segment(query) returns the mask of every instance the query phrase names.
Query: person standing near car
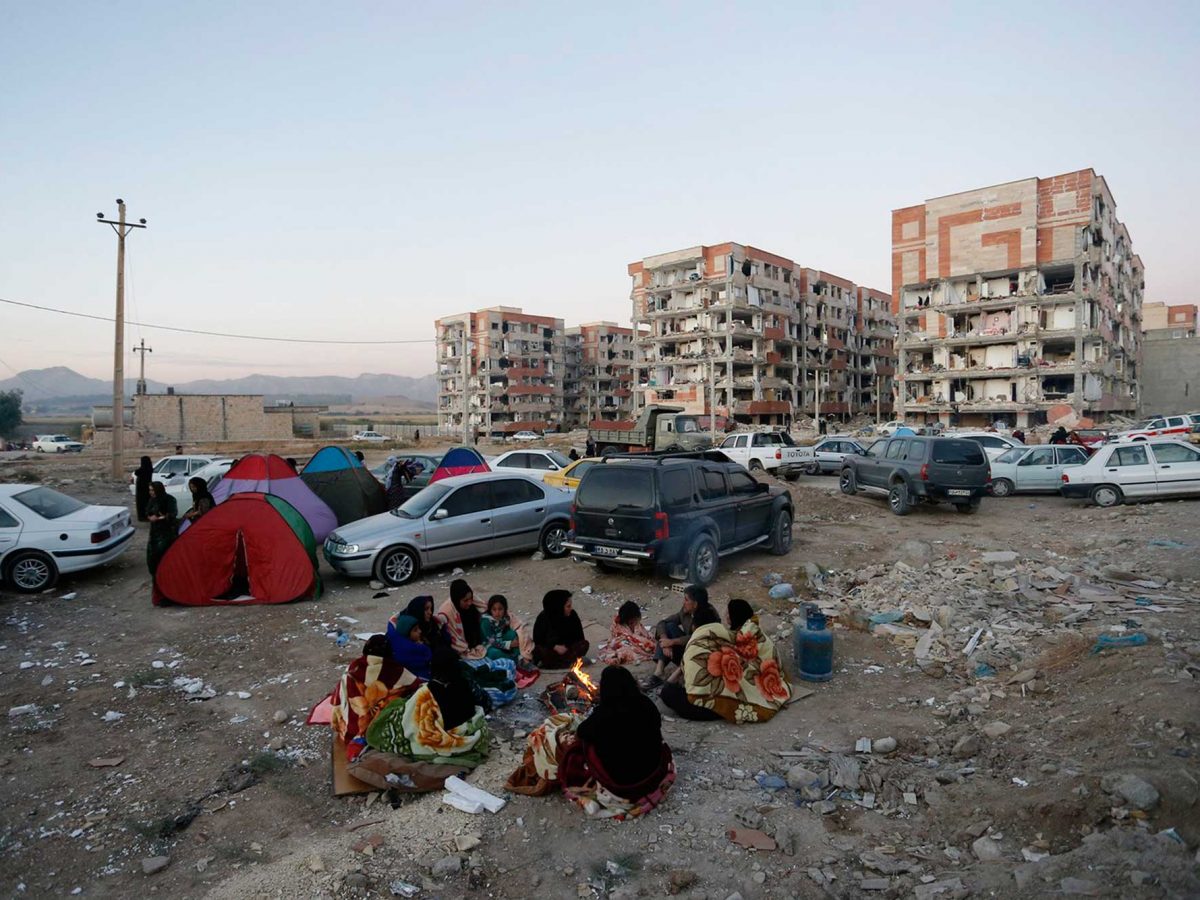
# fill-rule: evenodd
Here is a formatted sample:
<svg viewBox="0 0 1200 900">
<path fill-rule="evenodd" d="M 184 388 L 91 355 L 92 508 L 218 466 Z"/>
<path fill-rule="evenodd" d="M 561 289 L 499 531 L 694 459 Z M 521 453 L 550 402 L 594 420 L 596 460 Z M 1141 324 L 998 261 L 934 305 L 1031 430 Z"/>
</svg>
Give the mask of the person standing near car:
<svg viewBox="0 0 1200 900">
<path fill-rule="evenodd" d="M 183 516 L 185 520 L 193 523 L 214 507 L 214 500 L 208 489 L 207 483 L 202 477 L 191 477 L 188 482 L 188 487 L 193 499 L 193 504 Z"/>
<path fill-rule="evenodd" d="M 147 507 L 147 518 L 150 523 L 150 533 L 147 548 L 147 563 L 150 574 L 154 575 L 158 565 L 177 535 L 178 527 L 178 511 L 175 499 L 168 494 L 162 482 L 155 481 L 150 484 L 150 497 Z"/>
<path fill-rule="evenodd" d="M 147 507 L 150 497 L 150 485 L 153 478 L 153 468 L 149 456 L 142 456 L 138 468 L 135 472 L 135 507 L 138 521 L 147 521 Z"/>
</svg>

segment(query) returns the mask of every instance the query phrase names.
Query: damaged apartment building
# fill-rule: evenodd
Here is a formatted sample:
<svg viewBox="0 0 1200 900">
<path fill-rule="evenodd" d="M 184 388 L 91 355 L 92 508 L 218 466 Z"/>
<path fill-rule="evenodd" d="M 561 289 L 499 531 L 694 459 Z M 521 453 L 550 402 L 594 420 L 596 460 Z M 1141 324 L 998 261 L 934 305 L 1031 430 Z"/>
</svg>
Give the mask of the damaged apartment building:
<svg viewBox="0 0 1200 900">
<path fill-rule="evenodd" d="M 998 420 L 1022 427 L 1044 423 L 1056 407 L 1070 407 L 1076 415 L 1104 419 L 1112 412 L 1131 416 L 1136 408 L 1143 270 L 1106 182 L 1090 168 L 1045 179 L 1032 178 L 932 199 L 922 204 L 892 211 L 893 306 L 899 330 L 897 416 L 949 424 L 980 425 Z"/>
<path fill-rule="evenodd" d="M 587 427 L 588 423 L 598 420 L 620 420 L 632 418 L 635 347 L 633 330 L 610 322 L 593 322 L 566 329 L 564 345 L 565 372 L 563 381 L 566 427 Z"/>
<path fill-rule="evenodd" d="M 563 319 L 529 315 L 516 308 L 500 306 L 441 318 L 435 321 L 438 386 L 438 431 L 502 437 L 523 430 L 542 432 L 562 430 L 564 422 L 564 330 Z"/>
<path fill-rule="evenodd" d="M 788 258 L 741 244 L 723 243 L 650 256 L 627 266 L 632 279 L 633 327 L 639 332 L 635 408 L 656 402 L 682 406 L 686 411 L 752 425 L 788 425 L 798 416 L 890 415 L 895 364 L 891 296 L 828 273 L 800 266 Z"/>
</svg>

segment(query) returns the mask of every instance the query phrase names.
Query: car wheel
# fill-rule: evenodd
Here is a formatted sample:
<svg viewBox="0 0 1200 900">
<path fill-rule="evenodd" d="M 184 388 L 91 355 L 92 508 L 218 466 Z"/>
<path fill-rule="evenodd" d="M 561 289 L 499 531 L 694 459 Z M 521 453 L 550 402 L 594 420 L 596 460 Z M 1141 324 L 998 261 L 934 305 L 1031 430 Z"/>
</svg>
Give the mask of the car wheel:
<svg viewBox="0 0 1200 900">
<path fill-rule="evenodd" d="M 888 498 L 889 505 L 893 513 L 898 516 L 906 516 L 911 510 L 911 503 L 907 486 L 904 482 L 898 482 L 892 485 L 889 491 Z"/>
<path fill-rule="evenodd" d="M 689 549 L 687 556 L 687 578 L 690 583 L 706 586 L 715 579 L 718 567 L 718 551 L 716 543 L 710 535 L 706 533 L 696 538 Z"/>
<path fill-rule="evenodd" d="M 760 460 L 754 459 L 750 461 L 749 470 L 753 473 L 762 471 L 764 468 Z"/>
<path fill-rule="evenodd" d="M 857 490 L 856 477 L 852 469 L 847 468 L 842 470 L 839 481 L 839 487 L 843 494 L 850 495 L 854 495 Z"/>
<path fill-rule="evenodd" d="M 1102 508 L 1109 508 L 1123 503 L 1123 493 L 1119 488 L 1113 485 L 1099 485 L 1091 491 L 1090 498 L 1095 505 Z"/>
<path fill-rule="evenodd" d="M 1006 497 L 1011 496 L 1014 492 L 1014 486 L 1013 482 L 1005 478 L 1000 478 L 993 481 L 992 488 L 992 494 L 996 497 Z"/>
<path fill-rule="evenodd" d="M 779 556 L 786 555 L 790 549 L 792 541 L 792 519 L 786 510 L 781 510 L 777 515 L 771 535 L 770 553 Z"/>
<path fill-rule="evenodd" d="M 38 447 L 37 449 L 36 447 L 36 452 L 43 453 L 45 452 L 44 448 L 40 447 Z"/>
<path fill-rule="evenodd" d="M 379 580 L 391 586 L 400 586 L 413 580 L 420 571 L 420 564 L 416 554 L 406 548 L 394 548 L 385 552 L 380 558 L 376 567 L 376 573 Z"/>
<path fill-rule="evenodd" d="M 966 503 L 961 503 L 955 504 L 955 508 L 958 513 L 970 515 L 976 513 L 980 507 L 980 503 L 977 501 Z"/>
<path fill-rule="evenodd" d="M 556 522 L 544 527 L 539 542 L 540 549 L 546 558 L 561 558 L 567 555 L 567 550 L 564 545 L 567 538 L 567 526 L 561 522 Z"/>
<path fill-rule="evenodd" d="M 815 461 L 806 465 L 805 474 L 812 476 L 817 476 L 821 474 L 821 467 L 819 462 Z"/>
<path fill-rule="evenodd" d="M 13 554 L 6 567 L 7 578 L 17 592 L 31 594 L 46 590 L 54 586 L 59 574 L 56 566 L 50 557 L 35 551 L 26 551 Z"/>
</svg>

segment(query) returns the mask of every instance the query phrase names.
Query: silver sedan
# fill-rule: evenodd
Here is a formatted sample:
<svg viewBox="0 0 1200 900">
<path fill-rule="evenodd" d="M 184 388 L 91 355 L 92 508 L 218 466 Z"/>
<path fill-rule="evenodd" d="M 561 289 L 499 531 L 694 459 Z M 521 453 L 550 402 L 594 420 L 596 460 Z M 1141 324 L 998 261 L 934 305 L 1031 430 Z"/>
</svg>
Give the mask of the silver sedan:
<svg viewBox="0 0 1200 900">
<path fill-rule="evenodd" d="M 799 448 L 802 455 L 799 461 L 807 475 L 835 474 L 841 471 L 843 461 L 847 456 L 864 454 L 865 450 L 862 444 L 853 439 L 841 437 L 828 437 L 822 439 L 812 446 Z"/>
<path fill-rule="evenodd" d="M 326 559 L 337 572 L 351 577 L 376 578 L 389 585 L 402 585 L 414 579 L 424 568 L 467 561 L 486 556 L 539 549 L 549 558 L 564 557 L 573 494 L 548 486 L 529 476 L 514 473 L 488 472 L 446 478 L 424 488 L 397 509 L 338 527 L 323 545 Z"/>
</svg>

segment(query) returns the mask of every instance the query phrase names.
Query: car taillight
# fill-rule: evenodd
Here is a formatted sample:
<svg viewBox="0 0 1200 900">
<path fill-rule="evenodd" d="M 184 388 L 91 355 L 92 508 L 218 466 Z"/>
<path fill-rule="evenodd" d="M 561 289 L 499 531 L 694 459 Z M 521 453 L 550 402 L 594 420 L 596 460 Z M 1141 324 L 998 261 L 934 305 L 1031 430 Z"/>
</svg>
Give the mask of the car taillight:
<svg viewBox="0 0 1200 900">
<path fill-rule="evenodd" d="M 1064 471 L 1061 475 L 1061 479 L 1062 483 L 1069 483 L 1069 475 Z"/>
<path fill-rule="evenodd" d="M 572 503 L 569 509 L 569 530 L 573 533 L 575 530 L 575 523 L 574 519 L 576 512 L 576 505 Z"/>
<path fill-rule="evenodd" d="M 776 460 L 781 460 L 782 458 L 782 454 L 780 450 L 777 450 L 775 456 Z"/>
<path fill-rule="evenodd" d="M 100 543 L 108 539 L 111 535 L 111 531 L 107 529 L 93 533 L 91 536 L 91 543 L 96 544 Z"/>
<path fill-rule="evenodd" d="M 928 481 L 928 463 L 922 465 L 920 471 L 919 476 L 922 481 Z"/>
<path fill-rule="evenodd" d="M 655 522 L 654 540 L 665 540 L 669 538 L 669 520 L 667 514 L 663 512 L 656 512 L 654 516 Z"/>
</svg>

